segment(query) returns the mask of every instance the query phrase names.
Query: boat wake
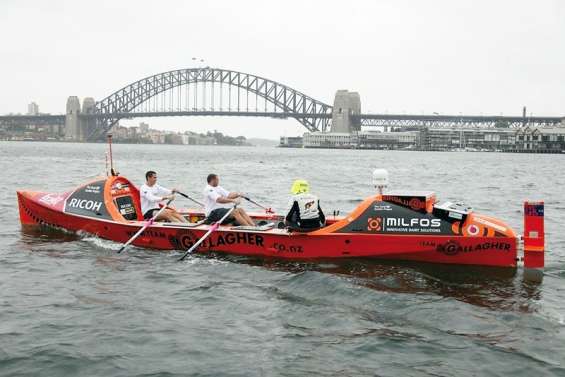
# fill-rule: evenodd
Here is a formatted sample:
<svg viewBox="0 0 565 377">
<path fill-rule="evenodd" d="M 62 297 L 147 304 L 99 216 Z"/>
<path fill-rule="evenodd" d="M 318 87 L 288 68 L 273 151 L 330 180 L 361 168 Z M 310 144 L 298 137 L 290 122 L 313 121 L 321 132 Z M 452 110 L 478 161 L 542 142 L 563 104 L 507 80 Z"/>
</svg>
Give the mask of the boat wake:
<svg viewBox="0 0 565 377">
<path fill-rule="evenodd" d="M 81 234 L 79 233 L 81 237 L 81 241 L 85 242 L 94 246 L 99 249 L 117 252 L 121 248 L 122 244 L 118 243 L 108 240 L 97 237 L 87 233 Z"/>
</svg>

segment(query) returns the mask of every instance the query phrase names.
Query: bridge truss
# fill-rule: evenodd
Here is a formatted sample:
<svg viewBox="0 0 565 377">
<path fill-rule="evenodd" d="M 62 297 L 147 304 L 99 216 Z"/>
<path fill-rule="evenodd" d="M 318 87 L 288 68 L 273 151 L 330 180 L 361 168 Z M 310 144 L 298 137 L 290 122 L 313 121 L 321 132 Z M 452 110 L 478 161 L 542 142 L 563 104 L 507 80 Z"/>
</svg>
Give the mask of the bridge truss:
<svg viewBox="0 0 565 377">
<path fill-rule="evenodd" d="M 88 120 L 87 135 L 90 140 L 98 139 L 110 130 L 119 120 L 140 117 L 187 116 L 229 116 L 268 117 L 282 119 L 290 118 L 298 121 L 310 132 L 329 131 L 332 119 L 332 107 L 301 92 L 280 83 L 255 75 L 224 69 L 204 67 L 169 71 L 144 78 L 122 88 L 97 103 L 93 112 L 78 114 L 81 121 Z M 430 128 L 489 128 L 493 127 L 516 128 L 528 125 L 532 127 L 565 126 L 565 118 L 555 117 L 522 117 L 455 115 L 358 114 L 349 116 L 354 122 L 358 121 L 364 127 L 376 127 L 407 129 Z M 0 128 L 5 130 L 26 125 L 65 125 L 65 115 L 55 115 L 41 114 L 36 116 L 6 115 L 0 117 Z"/>
<path fill-rule="evenodd" d="M 374 126 L 386 128 L 400 128 L 404 129 L 415 128 L 493 128 L 497 127 L 508 128 L 517 128 L 525 126 L 536 127 L 544 127 L 559 126 L 564 119 L 559 117 L 522 117 L 500 116 L 444 115 L 418 115 L 396 114 L 362 114 L 353 116 L 359 120 L 362 126 L 369 127 Z"/>
<path fill-rule="evenodd" d="M 291 117 L 296 119 L 311 132 L 329 130 L 332 107 L 290 87 L 268 79 L 246 73 L 216 68 L 205 67 L 170 71 L 147 77 L 124 87 L 102 100 L 96 103 L 96 111 L 92 116 L 98 119 L 96 127 L 89 138 L 96 138 L 110 130 L 121 119 L 130 117 L 149 116 L 192 115 L 217 115 Z"/>
</svg>

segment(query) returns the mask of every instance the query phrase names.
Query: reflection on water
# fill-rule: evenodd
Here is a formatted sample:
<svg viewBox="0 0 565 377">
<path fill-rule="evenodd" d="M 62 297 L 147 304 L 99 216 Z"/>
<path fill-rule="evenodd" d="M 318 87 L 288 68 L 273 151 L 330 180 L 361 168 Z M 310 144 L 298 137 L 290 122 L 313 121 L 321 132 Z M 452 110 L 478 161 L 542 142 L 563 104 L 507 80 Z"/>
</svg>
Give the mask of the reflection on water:
<svg viewBox="0 0 565 377">
<path fill-rule="evenodd" d="M 30 245 L 36 243 L 38 239 L 47 242 L 73 242 L 79 240 L 82 235 L 72 232 L 63 229 L 40 225 L 41 226 L 29 225 L 25 225 L 21 227 L 21 241 Z"/>
<path fill-rule="evenodd" d="M 505 268 L 478 266 L 447 265 L 404 261 L 395 261 L 372 259 L 335 259 L 300 262 L 269 258 L 257 258 L 219 253 L 210 253 L 197 257 L 214 258 L 235 263 L 242 263 L 274 270 L 295 273 L 314 271 L 348 277 L 355 284 L 383 292 L 417 294 L 434 294 L 442 297 L 453 298 L 466 303 L 495 310 L 529 312 L 537 309 L 536 301 L 540 299 L 540 284 L 522 279 L 523 272 L 513 268 Z M 81 235 L 44 226 L 38 227 L 30 226 L 22 229 L 22 243 L 36 246 L 39 240 L 47 244 L 54 242 L 74 242 L 81 239 Z M 129 258 L 115 254 L 96 256 L 96 263 L 117 270 L 123 269 L 123 264 Z M 116 243 L 87 235 L 95 244 L 102 244 L 113 252 L 120 246 Z M 68 253 L 49 250 L 41 250 L 51 257 L 66 257 Z M 133 252 L 133 258 L 151 258 L 152 251 Z M 153 251 L 159 253 L 163 251 Z"/>
<path fill-rule="evenodd" d="M 540 299 L 540 283 L 525 281 L 522 277 L 522 272 L 512 268 L 505 268 L 476 266 L 442 265 L 428 263 L 366 259 L 321 260 L 313 262 L 290 262 L 281 260 L 262 258 L 253 258 L 213 253 L 205 257 L 217 258 L 235 263 L 244 263 L 274 270 L 296 273 L 307 271 L 314 271 L 348 277 L 354 283 L 371 289 L 383 292 L 415 294 L 432 294 L 455 299 L 470 304 L 494 310 L 529 312 L 537 309 L 536 301 Z"/>
<path fill-rule="evenodd" d="M 355 284 L 383 292 L 415 294 L 434 294 L 442 297 L 453 298 L 469 304 L 487 308 L 492 310 L 530 312 L 537 308 L 536 302 L 540 299 L 540 284 L 522 279 L 522 272 L 512 268 L 504 268 L 476 266 L 445 265 L 403 261 L 392 261 L 372 259 L 361 259 L 321 260 L 306 262 L 288 261 L 277 259 L 227 255 L 222 253 L 211 253 L 197 257 L 214 258 L 235 263 L 242 263 L 274 270 L 295 273 L 314 271 L 347 277 Z M 46 242 L 73 242 L 79 240 L 81 236 L 62 230 L 45 227 L 26 227 L 22 232 L 22 242 L 32 245 L 37 244 L 38 240 Z M 117 270 L 123 269 L 129 257 L 114 255 L 96 255 L 96 263 Z M 133 252 L 133 258 L 151 258 L 151 251 Z M 51 257 L 68 257 L 67 253 L 42 250 Z M 96 242 L 103 243 L 110 249 L 117 249 L 119 245 L 109 241 L 97 239 Z"/>
</svg>

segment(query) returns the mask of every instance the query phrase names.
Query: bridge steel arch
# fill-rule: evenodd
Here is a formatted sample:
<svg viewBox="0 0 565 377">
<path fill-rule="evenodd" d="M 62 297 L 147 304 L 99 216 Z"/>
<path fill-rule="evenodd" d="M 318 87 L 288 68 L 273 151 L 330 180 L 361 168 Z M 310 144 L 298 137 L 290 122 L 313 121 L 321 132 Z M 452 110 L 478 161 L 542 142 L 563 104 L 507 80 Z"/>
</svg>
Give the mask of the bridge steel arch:
<svg viewBox="0 0 565 377">
<path fill-rule="evenodd" d="M 217 68 L 204 67 L 206 68 L 192 68 L 169 71 L 144 78 L 124 87 L 96 103 L 97 124 L 95 128 L 90 130 L 89 139 L 95 139 L 107 132 L 121 119 L 131 113 L 139 106 L 159 94 L 180 86 L 202 83 L 216 83 L 228 85 L 242 89 L 259 97 L 272 104 L 276 110 L 295 118 L 311 132 L 328 130 L 331 120 L 332 106 L 328 105 L 292 88 L 269 79 L 246 73 Z"/>
</svg>

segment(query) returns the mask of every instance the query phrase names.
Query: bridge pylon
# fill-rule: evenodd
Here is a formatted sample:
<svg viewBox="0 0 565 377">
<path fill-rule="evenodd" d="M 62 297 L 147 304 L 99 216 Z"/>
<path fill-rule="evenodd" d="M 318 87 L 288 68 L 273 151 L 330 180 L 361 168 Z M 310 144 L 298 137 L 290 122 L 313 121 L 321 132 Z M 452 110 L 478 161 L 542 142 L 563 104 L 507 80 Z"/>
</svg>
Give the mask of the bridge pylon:
<svg viewBox="0 0 565 377">
<path fill-rule="evenodd" d="M 81 141 L 86 141 L 91 133 L 94 132 L 97 126 L 97 119 L 90 117 L 81 117 L 80 120 L 81 137 Z M 82 109 L 81 114 L 85 115 L 92 114 L 96 114 L 96 104 L 95 100 L 91 97 L 86 97 L 83 101 Z"/>
<path fill-rule="evenodd" d="M 351 133 L 360 130 L 361 125 L 359 119 L 354 116 L 361 114 L 361 104 L 359 92 L 350 92 L 347 90 L 338 90 L 335 95 L 333 108 L 332 111 L 331 133 Z"/>
<path fill-rule="evenodd" d="M 69 141 L 81 141 L 81 134 L 80 119 L 79 117 L 81 109 L 80 101 L 77 96 L 70 96 L 67 100 L 66 108 L 65 121 L 65 139 Z"/>
<path fill-rule="evenodd" d="M 65 119 L 65 139 L 69 141 L 76 141 L 78 142 L 87 141 L 88 137 L 97 127 L 97 122 L 96 118 L 90 117 L 85 117 L 82 115 L 94 115 L 96 112 L 96 101 L 91 97 L 84 98 L 81 108 L 80 99 L 76 96 L 70 96 L 67 100 Z"/>
</svg>

